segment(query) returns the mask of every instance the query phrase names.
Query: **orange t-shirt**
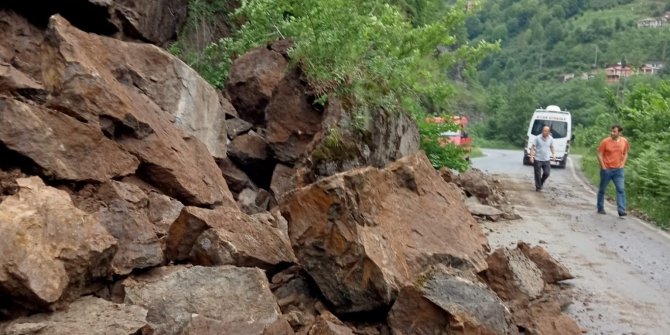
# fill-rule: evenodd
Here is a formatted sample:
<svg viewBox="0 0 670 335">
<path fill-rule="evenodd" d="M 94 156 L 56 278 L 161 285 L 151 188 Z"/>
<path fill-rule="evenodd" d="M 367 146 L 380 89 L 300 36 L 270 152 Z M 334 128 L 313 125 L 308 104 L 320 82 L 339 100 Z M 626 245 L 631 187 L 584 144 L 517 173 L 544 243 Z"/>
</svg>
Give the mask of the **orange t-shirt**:
<svg viewBox="0 0 670 335">
<path fill-rule="evenodd" d="M 602 140 L 598 148 L 598 152 L 602 154 L 603 163 L 607 169 L 619 168 L 623 168 L 624 162 L 623 160 L 625 155 L 629 152 L 629 144 L 626 138 L 620 136 L 618 141 L 613 140 L 610 136 Z"/>
</svg>

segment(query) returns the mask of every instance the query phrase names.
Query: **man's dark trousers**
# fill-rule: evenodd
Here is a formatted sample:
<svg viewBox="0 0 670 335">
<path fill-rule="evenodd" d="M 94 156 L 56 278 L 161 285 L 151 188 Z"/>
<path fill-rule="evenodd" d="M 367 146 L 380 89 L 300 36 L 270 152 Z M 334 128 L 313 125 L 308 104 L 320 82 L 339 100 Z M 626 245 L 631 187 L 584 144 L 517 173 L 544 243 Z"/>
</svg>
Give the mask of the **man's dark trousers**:
<svg viewBox="0 0 670 335">
<path fill-rule="evenodd" d="M 534 173 L 536 190 L 541 190 L 544 183 L 549 176 L 551 168 L 550 165 L 550 161 L 542 161 L 534 160 Z"/>
</svg>

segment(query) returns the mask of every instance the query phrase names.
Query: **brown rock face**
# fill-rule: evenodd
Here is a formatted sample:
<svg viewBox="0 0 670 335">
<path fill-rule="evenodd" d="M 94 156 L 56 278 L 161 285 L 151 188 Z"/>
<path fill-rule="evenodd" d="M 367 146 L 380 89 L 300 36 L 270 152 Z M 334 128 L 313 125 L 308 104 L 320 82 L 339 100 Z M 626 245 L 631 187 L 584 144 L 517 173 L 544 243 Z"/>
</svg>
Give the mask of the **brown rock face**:
<svg viewBox="0 0 670 335">
<path fill-rule="evenodd" d="M 187 116 L 184 108 L 169 108 L 182 103 L 188 103 L 188 99 L 171 99 L 166 96 L 198 96 L 197 92 L 177 92 L 169 90 L 164 99 L 155 98 L 153 91 L 160 84 L 145 84 L 152 81 L 163 82 L 162 74 L 172 71 L 179 74 L 186 69 L 185 65 L 153 46 L 130 44 L 82 32 L 72 27 L 62 18 L 55 16 L 50 21 L 44 52 L 44 85 L 51 93 L 49 105 L 74 117 L 100 127 L 105 135 L 120 144 L 122 148 L 139 158 L 141 163 L 138 173 L 162 191 L 186 204 L 205 205 L 232 203 L 232 197 L 219 170 L 205 145 L 191 136 L 175 128 L 168 118 L 173 117 L 179 126 L 181 117 L 185 120 L 197 119 L 196 115 Z M 193 74 L 174 79 L 177 86 L 200 77 Z M 225 126 L 218 127 L 214 121 L 212 131 L 223 131 L 214 137 L 225 139 Z M 210 86 L 213 102 L 202 102 L 207 106 L 216 105 L 217 95 Z M 153 64 L 144 68 L 133 66 L 137 64 Z M 206 113 L 203 123 L 209 122 Z M 197 87 L 189 84 L 185 87 Z M 144 94 L 143 89 L 150 93 Z"/>
<path fill-rule="evenodd" d="M 236 59 L 231 69 L 227 85 L 227 90 L 231 98 L 231 102 L 239 114 L 241 118 L 255 125 L 259 125 L 265 123 L 265 108 L 269 102 L 275 89 L 284 77 L 289 62 L 279 53 L 269 50 L 265 47 L 259 47 Z"/>
<path fill-rule="evenodd" d="M 17 319 L 0 326 L 0 333 L 4 334 L 29 335 L 53 334 L 88 335 L 94 332 L 98 334 L 138 334 L 141 329 L 147 325 L 146 319 L 147 311 L 140 307 L 117 304 L 98 298 L 87 296 L 76 301 L 69 305 L 67 309 L 49 314 L 38 314 Z"/>
<path fill-rule="evenodd" d="M 390 113 L 380 108 L 369 115 L 356 115 L 347 109 L 341 101 L 334 97 L 329 97 L 328 104 L 326 108 L 323 127 L 320 133 L 315 136 L 314 150 L 310 152 L 310 161 L 309 168 L 312 174 L 319 176 L 328 176 L 357 167 L 366 166 L 382 167 L 403 157 L 415 154 L 419 148 L 419 132 L 415 121 L 409 116 L 403 113 Z"/>
<path fill-rule="evenodd" d="M 139 161 L 113 141 L 105 137 L 98 128 L 78 121 L 72 117 L 56 111 L 23 103 L 15 100 L 0 97 L 0 113 L 2 117 L 0 124 L 0 143 L 12 150 L 29 158 L 42 168 L 44 175 L 57 179 L 67 180 L 103 181 L 116 177 L 132 174 L 138 167 Z"/>
<path fill-rule="evenodd" d="M 483 284 L 441 272 L 428 275 L 423 281 L 412 286 L 407 286 L 402 289 L 388 316 L 388 322 L 393 334 L 403 335 L 418 334 L 488 334 L 492 335 L 505 334 L 518 334 L 510 313 L 499 298 Z"/>
<path fill-rule="evenodd" d="M 444 182 L 430 164 L 424 153 L 404 158 L 382 170 L 371 168 L 354 170 L 333 176 L 299 189 L 289 195 L 281 207 L 289 223 L 290 238 L 301 264 L 314 279 L 325 296 L 341 312 L 367 311 L 390 304 L 403 284 L 412 281 L 416 275 L 432 265 L 443 265 L 464 270 L 479 271 L 486 269 L 485 254 L 487 243 L 480 228 L 466 209 L 456 188 Z"/>
<path fill-rule="evenodd" d="M 92 217 L 74 207 L 67 193 L 44 185 L 38 177 L 17 179 L 20 190 L 16 195 L 7 197 L 0 205 L 0 291 L 11 297 L 14 301 L 30 309 L 40 309 L 67 297 L 69 293 L 84 285 L 94 278 L 108 275 L 110 271 L 110 263 L 115 252 L 115 239 Z"/>
<path fill-rule="evenodd" d="M 124 283 L 126 292 L 125 303 L 140 306 L 148 310 L 147 320 L 151 330 L 158 334 L 188 334 L 192 335 L 211 334 L 263 334 L 266 328 L 275 327 L 275 323 L 281 322 L 279 309 L 275 300 L 270 291 L 267 279 L 263 271 L 253 268 L 238 268 L 230 266 L 210 267 L 196 267 L 176 269 L 167 273 L 127 279 Z"/>
<path fill-rule="evenodd" d="M 210 210 L 193 207 L 185 207 L 180 216 L 170 228 L 167 240 L 167 254 L 170 259 L 175 261 L 189 259 L 197 264 L 208 265 L 221 265 L 230 264 L 240 266 L 254 266 L 268 268 L 281 262 L 295 262 L 295 257 L 288 238 L 280 229 L 268 225 L 254 216 L 249 216 L 235 209 L 227 209 L 221 208 Z"/>
</svg>

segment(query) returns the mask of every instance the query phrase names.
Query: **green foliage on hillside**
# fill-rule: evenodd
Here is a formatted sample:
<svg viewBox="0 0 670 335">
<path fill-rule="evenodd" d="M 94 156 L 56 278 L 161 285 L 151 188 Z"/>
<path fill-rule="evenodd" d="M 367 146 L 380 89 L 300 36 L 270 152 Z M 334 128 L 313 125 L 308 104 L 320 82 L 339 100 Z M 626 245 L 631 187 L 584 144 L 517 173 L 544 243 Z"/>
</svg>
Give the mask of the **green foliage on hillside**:
<svg viewBox="0 0 670 335">
<path fill-rule="evenodd" d="M 452 6 L 440 0 L 389 1 L 377 0 L 359 1 L 337 0 L 245 0 L 232 16 L 233 22 L 244 22 L 229 37 L 207 46 L 200 55 L 206 66 L 195 67 L 208 80 L 218 88 L 224 85 L 232 60 L 253 48 L 278 39 L 291 39 L 295 45 L 289 54 L 293 63 L 301 67 L 321 102 L 327 94 L 336 94 L 343 100 L 348 110 L 355 115 L 370 115 L 381 108 L 390 113 L 409 113 L 419 121 L 427 114 L 453 113 L 454 88 L 447 75 L 456 68 L 462 74 L 471 71 L 480 60 L 498 46 L 483 41 L 468 43 L 465 32 L 465 12 L 463 0 Z M 191 0 L 191 6 L 200 1 Z"/>
<path fill-rule="evenodd" d="M 667 5 L 661 1 L 645 0 L 602 0 L 594 1 L 572 0 L 558 1 L 540 0 L 504 1 L 485 1 L 485 8 L 476 16 L 469 18 L 467 23 L 469 37 L 474 40 L 502 40 L 502 52 L 488 57 L 480 68 L 480 80 L 487 85 L 492 81 L 509 83 L 520 80 L 533 81 L 556 81 L 559 74 L 588 72 L 595 68 L 600 69 L 624 61 L 636 67 L 650 61 L 670 61 L 670 27 L 656 28 L 637 28 L 637 19 L 662 16 Z"/>
</svg>

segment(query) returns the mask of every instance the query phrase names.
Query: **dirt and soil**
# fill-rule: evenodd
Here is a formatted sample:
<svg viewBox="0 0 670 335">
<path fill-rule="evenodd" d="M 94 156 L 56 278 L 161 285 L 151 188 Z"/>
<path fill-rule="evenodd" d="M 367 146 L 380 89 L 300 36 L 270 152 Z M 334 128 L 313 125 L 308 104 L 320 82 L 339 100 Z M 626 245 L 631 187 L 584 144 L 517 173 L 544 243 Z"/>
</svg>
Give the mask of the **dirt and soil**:
<svg viewBox="0 0 670 335">
<path fill-rule="evenodd" d="M 532 167 L 522 165 L 522 151 L 484 149 L 484 157 L 473 159 L 473 166 L 501 180 L 508 198 L 522 216 L 521 220 L 483 223 L 491 248 L 514 247 L 519 240 L 544 247 L 549 253 L 567 267 L 576 278 L 566 282 L 573 286 L 574 302 L 566 312 L 577 321 L 586 334 L 670 334 L 670 234 L 634 216 L 621 219 L 617 216 L 615 207 L 611 202 L 606 205 L 607 215 L 597 214 L 595 206 L 596 195 L 595 190 L 579 172 L 580 156 L 571 157 L 565 169 L 554 168 L 542 192 L 535 192 Z"/>
</svg>

